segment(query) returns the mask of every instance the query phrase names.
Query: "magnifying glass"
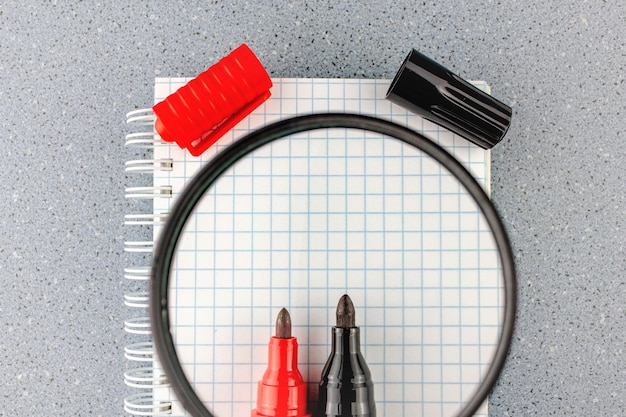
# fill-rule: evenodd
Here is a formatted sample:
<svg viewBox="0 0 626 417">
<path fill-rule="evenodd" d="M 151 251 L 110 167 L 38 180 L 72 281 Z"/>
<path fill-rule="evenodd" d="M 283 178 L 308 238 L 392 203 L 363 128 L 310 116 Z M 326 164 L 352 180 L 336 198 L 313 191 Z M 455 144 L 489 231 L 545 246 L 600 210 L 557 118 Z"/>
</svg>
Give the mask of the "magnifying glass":
<svg viewBox="0 0 626 417">
<path fill-rule="evenodd" d="M 348 292 L 354 303 L 361 332 L 361 349 L 371 369 L 378 415 L 418 415 L 471 416 L 480 408 L 496 380 L 507 353 L 513 330 L 515 306 L 515 271 L 510 245 L 500 218 L 485 192 L 463 165 L 441 147 L 420 134 L 390 122 L 361 115 L 319 114 L 283 120 L 256 131 L 227 147 L 197 173 L 178 198 L 161 233 L 155 252 L 150 285 L 150 316 L 157 357 L 176 396 L 172 406 L 195 417 L 247 415 L 255 405 L 256 385 L 266 367 L 267 345 L 277 312 L 285 306 L 291 314 L 292 331 L 300 343 L 299 367 L 309 386 L 309 400 L 314 403 L 321 370 L 328 356 L 330 333 L 339 296 Z M 158 392 L 154 397 L 171 395 L 168 389 Z"/>
</svg>

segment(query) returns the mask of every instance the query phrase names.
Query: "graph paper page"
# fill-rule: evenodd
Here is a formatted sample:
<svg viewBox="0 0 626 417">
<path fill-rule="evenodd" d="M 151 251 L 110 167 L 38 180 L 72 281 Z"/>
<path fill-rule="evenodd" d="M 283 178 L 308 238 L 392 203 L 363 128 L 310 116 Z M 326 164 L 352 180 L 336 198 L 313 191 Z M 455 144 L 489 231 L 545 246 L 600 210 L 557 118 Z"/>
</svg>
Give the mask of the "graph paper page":
<svg viewBox="0 0 626 417">
<path fill-rule="evenodd" d="M 279 310 L 285 306 L 292 316 L 293 334 L 299 339 L 299 368 L 309 386 L 310 408 L 315 401 L 321 370 L 329 354 L 330 331 L 339 297 L 348 292 L 355 304 L 357 325 L 361 327 L 362 351 L 373 375 L 378 416 L 453 416 L 472 395 L 491 360 L 496 345 L 502 313 L 502 280 L 496 250 L 489 229 L 474 203 L 450 174 L 427 155 L 392 139 L 357 131 L 329 130 L 297 135 L 268 145 L 229 169 L 210 189 L 189 222 L 180 241 L 171 278 L 170 303 L 173 332 L 181 362 L 200 397 L 217 416 L 247 416 L 255 406 L 257 385 L 267 364 L 267 346 Z M 489 153 L 384 99 L 388 80 L 338 79 L 273 79 L 271 98 L 197 159 L 173 144 L 156 144 L 153 158 L 173 161 L 172 171 L 156 171 L 154 185 L 172 185 L 173 198 L 155 198 L 154 213 L 168 213 L 179 194 L 198 169 L 235 140 L 264 125 L 296 115 L 333 111 L 371 115 L 418 130 L 447 149 L 488 189 Z M 155 102 L 159 102 L 189 80 L 182 78 L 157 78 L 155 85 Z M 186 415 L 169 388 L 154 389 L 155 399 L 172 401 L 172 415 Z M 156 241 L 162 226 L 153 229 Z M 477 415 L 486 416 L 486 404 Z"/>
</svg>

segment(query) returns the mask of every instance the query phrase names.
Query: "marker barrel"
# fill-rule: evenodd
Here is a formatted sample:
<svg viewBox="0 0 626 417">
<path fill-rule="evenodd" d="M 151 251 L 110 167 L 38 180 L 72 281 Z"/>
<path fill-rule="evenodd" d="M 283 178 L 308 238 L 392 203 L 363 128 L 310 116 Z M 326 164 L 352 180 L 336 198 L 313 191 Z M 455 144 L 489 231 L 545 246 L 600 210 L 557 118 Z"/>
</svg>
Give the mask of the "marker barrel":
<svg viewBox="0 0 626 417">
<path fill-rule="evenodd" d="M 374 389 L 370 371 L 360 351 L 360 330 L 357 326 L 352 328 L 332 327 L 332 344 L 331 353 L 322 373 L 319 389 L 318 407 L 314 417 L 376 417 L 376 412 L 374 396 Z"/>
</svg>

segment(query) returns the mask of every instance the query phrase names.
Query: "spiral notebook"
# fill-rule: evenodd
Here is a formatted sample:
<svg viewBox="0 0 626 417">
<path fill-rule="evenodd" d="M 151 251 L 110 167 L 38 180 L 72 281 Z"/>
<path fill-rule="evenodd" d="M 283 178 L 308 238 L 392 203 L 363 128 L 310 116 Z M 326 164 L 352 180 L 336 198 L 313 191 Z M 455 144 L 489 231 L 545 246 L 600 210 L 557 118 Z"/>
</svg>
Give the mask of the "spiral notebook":
<svg viewBox="0 0 626 417">
<path fill-rule="evenodd" d="M 353 299 L 362 336 L 362 349 L 373 375 L 378 415 L 430 416 L 455 415 L 475 389 L 497 343 L 503 301 L 497 254 L 488 228 L 471 200 L 459 191 L 459 184 L 433 160 L 379 137 L 363 138 L 361 133 L 325 132 L 305 134 L 268 146 L 223 175 L 218 184 L 210 190 L 180 242 L 174 266 L 170 299 L 173 331 L 181 361 L 201 398 L 217 416 L 247 415 L 255 407 L 256 385 L 265 368 L 268 342 L 278 310 L 288 307 L 300 346 L 299 367 L 309 386 L 309 401 L 315 401 L 317 380 L 329 351 L 328 343 L 337 300 L 346 291 Z M 385 100 L 389 80 L 360 79 L 298 79 L 274 78 L 271 98 L 197 159 L 173 144 L 163 143 L 152 129 L 153 115 L 138 110 L 127 115 L 132 129 L 126 139 L 127 147 L 143 149 L 149 154 L 127 162 L 126 171 L 138 173 L 144 184 L 128 186 L 126 196 L 132 200 L 152 199 L 149 209 L 137 202 L 137 211 L 125 216 L 129 227 L 152 227 L 153 239 L 126 242 L 125 251 L 143 254 L 142 263 L 125 268 L 130 288 L 124 299 L 130 310 L 125 329 L 138 340 L 125 348 L 129 360 L 124 382 L 138 391 L 125 400 L 125 411 L 132 415 L 186 415 L 170 388 L 151 345 L 145 282 L 148 278 L 151 251 L 175 199 L 195 172 L 230 144 L 247 133 L 272 122 L 301 114 L 335 111 L 373 115 L 420 131 L 455 155 L 488 191 L 490 153 Z M 155 103 L 161 100 L 189 81 L 184 78 L 156 78 Z M 420 231 L 410 232 L 413 215 Z M 486 416 L 486 403 L 476 415 Z M 487 84 L 479 82 L 474 84 L 487 91 Z M 145 185 L 146 173 L 153 179 Z"/>
</svg>

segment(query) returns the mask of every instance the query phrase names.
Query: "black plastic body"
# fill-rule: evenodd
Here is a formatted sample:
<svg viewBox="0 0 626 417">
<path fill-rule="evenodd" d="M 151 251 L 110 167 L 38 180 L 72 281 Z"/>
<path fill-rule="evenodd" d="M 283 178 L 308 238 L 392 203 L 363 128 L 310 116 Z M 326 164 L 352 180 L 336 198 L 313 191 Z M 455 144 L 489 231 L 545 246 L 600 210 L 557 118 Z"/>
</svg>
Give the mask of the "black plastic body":
<svg viewBox="0 0 626 417">
<path fill-rule="evenodd" d="M 374 395 L 374 389 L 370 371 L 360 351 L 360 331 L 358 327 L 350 328 L 332 327 L 332 346 L 329 358 L 323 369 L 319 389 L 318 405 L 313 417 L 376 417 L 376 411 Z"/>
<path fill-rule="evenodd" d="M 472 85 L 433 60 L 413 49 L 406 58 L 387 91 L 387 99 L 461 136 L 485 149 L 490 149 L 504 138 L 510 124 L 512 112 L 510 107 Z"/>
</svg>

